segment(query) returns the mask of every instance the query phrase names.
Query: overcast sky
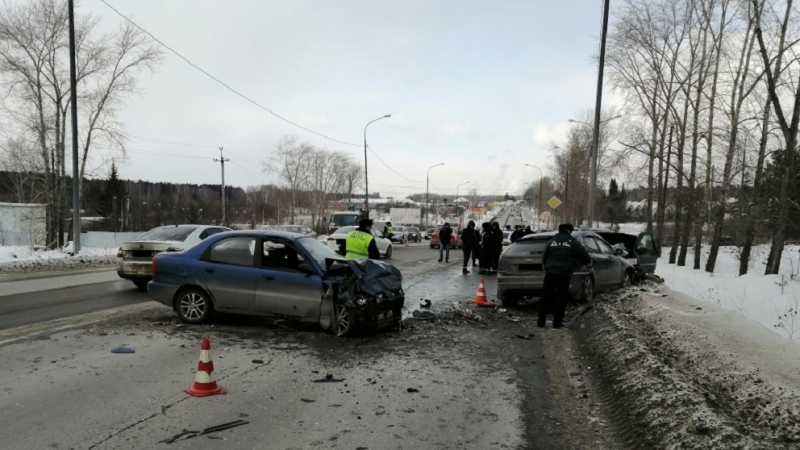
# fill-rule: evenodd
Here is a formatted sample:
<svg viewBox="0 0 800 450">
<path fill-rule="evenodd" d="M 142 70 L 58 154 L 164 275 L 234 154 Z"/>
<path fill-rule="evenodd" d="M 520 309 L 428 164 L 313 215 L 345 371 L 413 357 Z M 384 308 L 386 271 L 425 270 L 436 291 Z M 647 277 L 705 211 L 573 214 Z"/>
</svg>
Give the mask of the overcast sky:
<svg viewBox="0 0 800 450">
<path fill-rule="evenodd" d="M 447 163 L 431 171 L 431 191 L 454 196 L 458 184 L 462 194 L 475 187 L 481 193 L 522 192 L 524 185 L 538 179 L 538 171 L 524 166 L 527 161 L 547 171 L 549 143 L 563 139 L 570 118 L 594 105 L 601 0 L 439 1 L 269 0 L 107 0 L 111 5 L 201 67 L 274 112 L 334 139 L 361 145 L 364 124 L 387 113 L 393 116 L 370 125 L 367 136 L 370 146 L 391 169 L 369 153 L 370 191 L 397 197 L 425 191 L 426 171 L 432 164 Z M 344 151 L 363 161 L 363 147 L 333 143 L 283 122 L 228 91 L 168 51 L 156 74 L 142 76 L 139 95 L 131 97 L 119 116 L 130 135 L 148 139 L 224 146 L 233 163 L 225 167 L 227 184 L 248 186 L 277 180 L 260 168 L 282 135 L 292 134 L 319 147 Z M 220 167 L 211 160 L 220 153 L 213 148 L 186 147 L 131 138 L 129 158 L 120 165 L 123 178 L 192 183 L 219 183 Z M 103 27 L 116 27 L 123 19 L 98 0 L 82 0 L 76 13 L 100 16 Z M 138 154 L 136 150 L 207 157 L 208 160 Z"/>
</svg>

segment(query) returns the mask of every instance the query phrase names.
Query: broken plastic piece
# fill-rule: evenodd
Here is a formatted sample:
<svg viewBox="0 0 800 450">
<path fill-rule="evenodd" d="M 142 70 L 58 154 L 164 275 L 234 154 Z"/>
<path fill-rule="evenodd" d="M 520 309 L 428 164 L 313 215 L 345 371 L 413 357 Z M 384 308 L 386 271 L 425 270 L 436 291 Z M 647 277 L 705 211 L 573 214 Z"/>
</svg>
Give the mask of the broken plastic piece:
<svg viewBox="0 0 800 450">
<path fill-rule="evenodd" d="M 111 350 L 111 353 L 122 354 L 131 354 L 136 353 L 134 349 L 129 347 L 126 345 L 121 345 L 116 347 Z"/>
</svg>

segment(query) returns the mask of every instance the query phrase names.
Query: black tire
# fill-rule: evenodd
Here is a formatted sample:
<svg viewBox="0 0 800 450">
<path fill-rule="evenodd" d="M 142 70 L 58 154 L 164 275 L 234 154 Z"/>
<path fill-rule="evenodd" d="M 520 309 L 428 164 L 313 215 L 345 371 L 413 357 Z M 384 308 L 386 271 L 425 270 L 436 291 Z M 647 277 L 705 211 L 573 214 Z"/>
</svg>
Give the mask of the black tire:
<svg viewBox="0 0 800 450">
<path fill-rule="evenodd" d="M 622 284 L 621 286 L 622 288 L 626 288 L 632 286 L 634 282 L 634 272 L 630 270 L 627 270 L 623 276 Z"/>
<path fill-rule="evenodd" d="M 198 288 L 187 288 L 180 291 L 176 296 L 175 305 L 175 309 L 181 321 L 191 324 L 199 324 L 207 321 L 213 313 L 213 305 L 208 295 L 202 290 Z"/>
<path fill-rule="evenodd" d="M 354 334 L 358 328 L 358 320 L 354 310 L 340 303 L 334 305 L 334 319 L 335 326 L 334 331 L 337 336 L 350 336 Z"/>
<path fill-rule="evenodd" d="M 594 296 L 594 280 L 591 275 L 587 275 L 582 279 L 580 291 L 577 301 L 581 304 L 591 302 Z"/>
<path fill-rule="evenodd" d="M 131 279 L 131 280 L 135 286 L 136 286 L 139 291 L 146 291 L 147 289 L 147 285 L 150 280 L 148 279 L 144 279 L 139 278 L 135 279 Z"/>
<path fill-rule="evenodd" d="M 385 259 L 390 259 L 392 258 L 393 250 L 391 244 L 387 249 L 387 250 L 384 256 Z"/>
</svg>

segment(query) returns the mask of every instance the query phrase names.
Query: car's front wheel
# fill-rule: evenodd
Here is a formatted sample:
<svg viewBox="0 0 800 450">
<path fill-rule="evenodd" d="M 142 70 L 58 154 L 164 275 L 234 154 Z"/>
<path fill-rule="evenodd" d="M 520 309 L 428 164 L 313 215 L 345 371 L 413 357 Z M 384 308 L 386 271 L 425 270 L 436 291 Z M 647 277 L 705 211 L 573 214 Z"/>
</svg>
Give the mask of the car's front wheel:
<svg viewBox="0 0 800 450">
<path fill-rule="evenodd" d="M 341 303 L 334 306 L 335 324 L 336 336 L 343 336 L 352 335 L 357 328 L 357 318 L 354 310 Z"/>
<path fill-rule="evenodd" d="M 385 254 L 385 258 L 387 259 L 391 259 L 393 252 L 392 246 L 389 246 Z"/>
<path fill-rule="evenodd" d="M 180 319 L 184 322 L 192 324 L 198 324 L 207 321 L 213 311 L 213 305 L 205 292 L 197 288 L 188 288 L 179 292 L 176 301 L 176 310 Z"/>
<path fill-rule="evenodd" d="M 623 288 L 630 287 L 633 283 L 634 279 L 634 275 L 633 271 L 629 270 L 627 271 L 626 271 L 623 277 L 622 286 Z"/>
</svg>

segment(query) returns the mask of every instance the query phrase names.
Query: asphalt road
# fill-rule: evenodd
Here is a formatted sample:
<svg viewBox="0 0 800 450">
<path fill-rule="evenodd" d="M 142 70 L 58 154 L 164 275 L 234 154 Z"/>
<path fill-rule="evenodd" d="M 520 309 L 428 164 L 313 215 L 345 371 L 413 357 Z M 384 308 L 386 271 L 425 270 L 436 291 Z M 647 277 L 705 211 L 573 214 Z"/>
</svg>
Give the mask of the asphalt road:
<svg viewBox="0 0 800 450">
<path fill-rule="evenodd" d="M 138 291 L 132 283 L 119 278 L 113 269 L 75 274 L 61 274 L 54 276 L 11 281 L 0 283 L 0 330 L 29 325 L 42 322 L 85 314 L 106 309 L 130 305 L 149 301 L 145 293 Z"/>
<path fill-rule="evenodd" d="M 461 274 L 461 250 L 452 252 L 450 263 L 437 263 L 438 253 L 423 243 L 396 249 L 393 261 L 403 272 L 406 292 L 407 328 L 354 338 L 337 338 L 314 327 L 302 327 L 280 320 L 219 315 L 211 324 L 199 326 L 182 325 L 170 309 L 154 302 L 112 308 L 121 303 L 146 302 L 146 295 L 119 281 L 39 293 L 0 297 L 0 304 L 23 306 L 24 315 L 5 306 L 0 318 L 18 313 L 17 320 L 36 320 L 35 306 L 24 304 L 40 302 L 41 318 L 77 314 L 48 331 L 46 323 L 38 325 L 37 334 L 18 339 L 23 327 L 0 331 L 0 348 L 5 360 L 0 372 L 1 435 L 4 449 L 60 448 L 65 449 L 253 449 L 578 449 L 619 448 L 588 380 L 570 374 L 580 367 L 569 332 L 536 329 L 534 306 L 526 305 L 514 310 L 480 309 L 480 320 L 466 320 L 452 312 L 451 302 L 467 303 L 473 298 L 481 276 Z M 228 391 L 226 395 L 203 398 L 188 397 L 183 391 L 194 381 L 200 341 L 205 335 L 212 339 L 215 376 Z M 195 430 L 236 420 L 249 421 L 242 427 L 167 445 L 159 442 L 186 429 Z M 412 312 L 423 298 L 432 300 L 435 320 L 414 320 Z M 113 354 L 109 350 L 124 343 L 136 350 L 134 354 Z M 494 279 L 486 277 L 488 298 L 495 299 Z M 83 323 L 79 321 L 103 312 L 104 318 Z M 328 374 L 343 381 L 317 383 Z M 16 341 L 2 339 L 15 332 Z"/>
</svg>

